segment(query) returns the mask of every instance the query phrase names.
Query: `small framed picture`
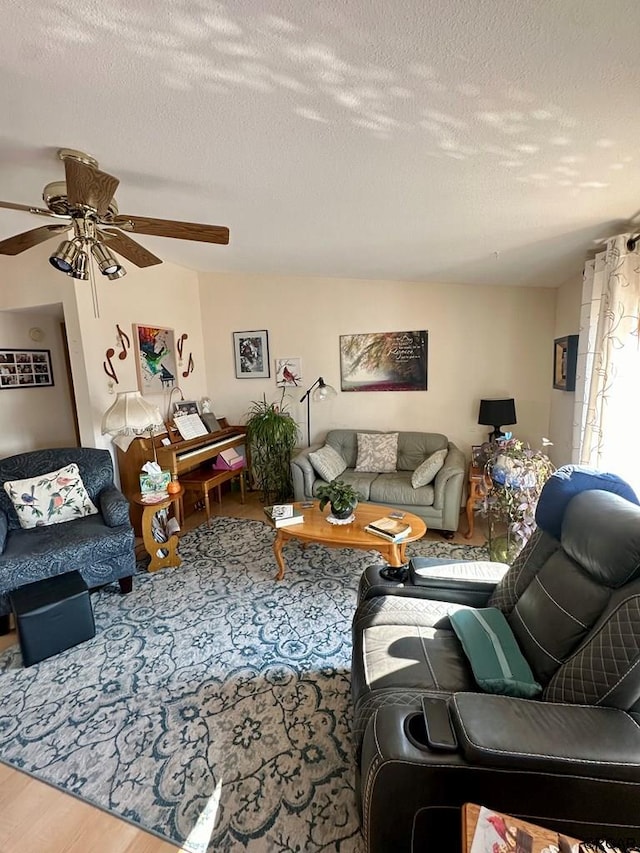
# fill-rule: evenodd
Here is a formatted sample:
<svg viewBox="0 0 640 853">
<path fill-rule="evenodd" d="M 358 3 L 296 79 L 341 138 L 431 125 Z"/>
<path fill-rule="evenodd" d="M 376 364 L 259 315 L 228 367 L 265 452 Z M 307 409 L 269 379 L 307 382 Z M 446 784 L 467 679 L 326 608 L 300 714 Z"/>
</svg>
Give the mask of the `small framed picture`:
<svg viewBox="0 0 640 853">
<path fill-rule="evenodd" d="M 471 446 L 471 456 L 472 466 L 477 467 L 481 467 L 481 461 L 482 445 Z"/>
<path fill-rule="evenodd" d="M 288 358 L 275 358 L 276 378 L 276 383 L 277 387 L 286 387 L 299 386 L 302 380 L 301 361 L 300 357 L 292 357 Z"/>
<path fill-rule="evenodd" d="M 24 388 L 45 387 L 54 385 L 51 362 L 50 350 L 18 350 L 0 349 L 0 390 Z"/>
<path fill-rule="evenodd" d="M 234 332 L 233 337 L 236 378 L 269 378 L 270 374 L 268 343 L 268 330 L 255 330 L 251 331 Z"/>
<path fill-rule="evenodd" d="M 554 361 L 553 388 L 565 391 L 575 391 L 577 355 L 579 335 L 569 335 L 561 338 L 555 339 L 554 344 Z"/>
<path fill-rule="evenodd" d="M 174 409 L 173 414 L 176 416 L 194 414 L 199 414 L 197 401 L 183 400 L 174 403 Z"/>
</svg>

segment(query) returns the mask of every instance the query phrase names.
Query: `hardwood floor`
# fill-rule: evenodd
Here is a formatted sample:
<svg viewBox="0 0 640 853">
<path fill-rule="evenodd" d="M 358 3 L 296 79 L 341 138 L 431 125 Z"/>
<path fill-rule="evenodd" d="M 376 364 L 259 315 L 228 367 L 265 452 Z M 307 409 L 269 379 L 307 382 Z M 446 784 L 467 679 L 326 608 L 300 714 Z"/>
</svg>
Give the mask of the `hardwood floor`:
<svg viewBox="0 0 640 853">
<path fill-rule="evenodd" d="M 175 853 L 181 849 L 141 830 L 109 813 L 88 804 L 16 769 L 0 764 L 0 853 L 112 853 Z M 265 518 L 258 493 L 248 492 L 244 506 L 240 501 L 239 491 L 226 491 L 221 505 L 211 500 L 211 515 L 253 519 L 268 523 Z M 473 539 L 467 540 L 460 532 L 451 540 L 454 544 L 483 545 L 485 540 L 483 520 L 478 518 Z M 183 532 L 193 529 L 206 521 L 204 510 L 190 514 L 183 523 Z M 13 630 L 9 635 L 0 637 L 0 651 L 18 642 Z M 443 541 L 439 533 L 427 531 L 426 540 Z M 466 531 L 466 521 L 463 514 L 460 523 L 461 532 Z"/>
</svg>

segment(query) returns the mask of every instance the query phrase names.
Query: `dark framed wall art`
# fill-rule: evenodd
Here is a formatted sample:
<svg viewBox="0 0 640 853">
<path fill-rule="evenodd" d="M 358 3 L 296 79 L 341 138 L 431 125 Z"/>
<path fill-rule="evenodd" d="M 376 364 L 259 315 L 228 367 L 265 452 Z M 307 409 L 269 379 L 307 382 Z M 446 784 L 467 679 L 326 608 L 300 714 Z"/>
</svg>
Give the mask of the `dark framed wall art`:
<svg viewBox="0 0 640 853">
<path fill-rule="evenodd" d="M 574 391 L 576 382 L 576 372 L 577 356 L 579 335 L 569 335 L 554 340 L 554 347 L 553 388 L 566 391 Z"/>
<path fill-rule="evenodd" d="M 236 378 L 269 378 L 270 372 L 268 341 L 268 330 L 254 330 L 252 331 L 233 332 L 233 338 Z"/>
<path fill-rule="evenodd" d="M 32 388 L 54 386 L 50 350 L 0 349 L 0 390 L 5 389 Z"/>
</svg>

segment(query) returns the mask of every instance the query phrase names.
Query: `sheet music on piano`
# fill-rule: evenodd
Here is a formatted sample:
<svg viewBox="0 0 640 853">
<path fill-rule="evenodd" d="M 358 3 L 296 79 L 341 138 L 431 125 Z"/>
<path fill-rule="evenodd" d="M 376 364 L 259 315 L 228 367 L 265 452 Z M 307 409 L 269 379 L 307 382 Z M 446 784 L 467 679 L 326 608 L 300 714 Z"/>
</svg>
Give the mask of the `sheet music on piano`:
<svg viewBox="0 0 640 853">
<path fill-rule="evenodd" d="M 208 435 L 209 432 L 198 414 L 187 414 L 174 417 L 174 422 L 183 440 L 193 439 L 202 436 Z"/>
</svg>

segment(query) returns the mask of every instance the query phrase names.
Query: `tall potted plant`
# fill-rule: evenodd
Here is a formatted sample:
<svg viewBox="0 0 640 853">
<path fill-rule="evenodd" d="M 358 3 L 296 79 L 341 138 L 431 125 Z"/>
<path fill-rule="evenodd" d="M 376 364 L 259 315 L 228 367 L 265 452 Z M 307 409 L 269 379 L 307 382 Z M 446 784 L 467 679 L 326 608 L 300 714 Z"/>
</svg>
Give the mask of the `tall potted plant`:
<svg viewBox="0 0 640 853">
<path fill-rule="evenodd" d="M 262 501 L 267 504 L 275 503 L 289 500 L 293 494 L 293 486 L 290 463 L 292 452 L 298 440 L 298 426 L 284 406 L 284 389 L 279 403 L 267 403 L 265 394 L 261 401 L 253 401 L 247 415 L 246 426 L 248 443 L 250 454 L 252 475 L 262 493 Z"/>
<path fill-rule="evenodd" d="M 484 443 L 481 448 L 479 462 L 484 466 L 487 484 L 481 510 L 488 518 L 488 544 L 491 560 L 511 563 L 529 539 L 535 529 L 535 511 L 539 497 L 545 482 L 555 469 L 553 464 L 543 449 L 535 450 L 519 439 L 512 438 Z M 542 439 L 543 448 L 552 444 L 546 439 Z"/>
</svg>

